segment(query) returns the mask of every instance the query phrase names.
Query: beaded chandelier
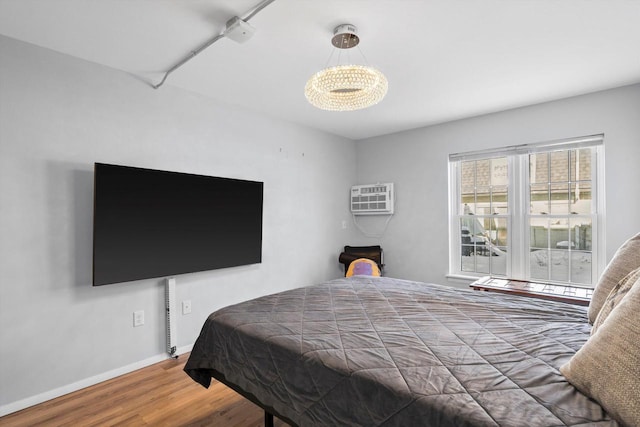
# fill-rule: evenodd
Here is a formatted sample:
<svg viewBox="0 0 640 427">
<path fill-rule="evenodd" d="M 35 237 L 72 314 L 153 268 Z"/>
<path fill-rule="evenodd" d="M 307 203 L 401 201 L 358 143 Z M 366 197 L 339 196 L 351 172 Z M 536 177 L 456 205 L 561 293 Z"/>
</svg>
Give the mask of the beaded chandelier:
<svg viewBox="0 0 640 427">
<path fill-rule="evenodd" d="M 338 65 L 321 70 L 310 78 L 305 87 L 305 96 L 310 103 L 319 109 L 334 111 L 348 111 L 366 108 L 376 104 L 383 99 L 387 92 L 388 84 L 386 77 L 379 71 L 372 67 L 360 65 Z M 359 44 L 359 38 L 356 34 L 356 28 L 349 24 L 344 24 L 335 28 L 332 43 L 337 49 L 349 49 Z"/>
</svg>

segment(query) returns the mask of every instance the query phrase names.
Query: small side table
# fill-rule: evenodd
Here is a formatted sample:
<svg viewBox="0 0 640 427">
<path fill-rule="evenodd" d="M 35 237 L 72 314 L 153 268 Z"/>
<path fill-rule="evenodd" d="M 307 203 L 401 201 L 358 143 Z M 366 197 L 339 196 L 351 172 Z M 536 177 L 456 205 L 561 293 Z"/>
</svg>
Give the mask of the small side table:
<svg viewBox="0 0 640 427">
<path fill-rule="evenodd" d="M 479 279 L 470 285 L 474 290 L 512 294 L 535 298 L 551 300 L 577 305 L 588 306 L 593 293 L 593 289 L 566 285 L 559 285 L 517 280 L 494 278 L 487 276 Z"/>
</svg>

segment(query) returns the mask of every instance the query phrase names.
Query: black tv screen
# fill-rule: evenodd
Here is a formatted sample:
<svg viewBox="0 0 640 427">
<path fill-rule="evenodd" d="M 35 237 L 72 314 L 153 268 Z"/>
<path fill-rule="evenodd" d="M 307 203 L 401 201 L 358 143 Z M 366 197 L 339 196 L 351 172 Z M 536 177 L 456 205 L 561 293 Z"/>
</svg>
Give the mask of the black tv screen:
<svg viewBox="0 0 640 427">
<path fill-rule="evenodd" d="M 251 264 L 261 263 L 262 235 L 263 183 L 259 182 L 96 163 L 94 173 L 93 282 L 94 286 Z"/>
</svg>

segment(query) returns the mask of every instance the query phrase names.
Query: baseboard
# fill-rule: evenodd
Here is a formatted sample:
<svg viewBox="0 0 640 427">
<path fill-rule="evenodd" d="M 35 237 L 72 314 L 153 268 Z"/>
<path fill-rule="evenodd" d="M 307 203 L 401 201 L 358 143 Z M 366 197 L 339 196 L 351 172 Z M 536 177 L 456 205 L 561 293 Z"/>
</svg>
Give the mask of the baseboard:
<svg viewBox="0 0 640 427">
<path fill-rule="evenodd" d="M 171 358 L 168 354 L 164 353 L 125 366 L 54 389 L 46 392 L 4 405 L 0 406 L 0 417 L 16 412 L 47 401 L 117 377 Z M 178 355 L 187 353 L 192 350 L 193 344 L 176 349 Z"/>
</svg>

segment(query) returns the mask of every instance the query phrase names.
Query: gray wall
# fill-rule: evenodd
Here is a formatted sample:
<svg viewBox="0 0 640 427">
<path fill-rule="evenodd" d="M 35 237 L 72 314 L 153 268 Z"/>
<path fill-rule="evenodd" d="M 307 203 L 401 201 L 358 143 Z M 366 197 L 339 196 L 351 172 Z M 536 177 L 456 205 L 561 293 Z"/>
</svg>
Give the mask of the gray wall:
<svg viewBox="0 0 640 427">
<path fill-rule="evenodd" d="M 385 251 L 386 274 L 395 277 L 460 286 L 464 284 L 447 280 L 448 262 L 448 155 L 452 153 L 538 142 L 603 133 L 605 149 L 606 251 L 608 260 L 623 241 L 640 230 L 640 166 L 640 84 L 610 90 L 458 121 L 370 139 L 357 142 L 358 183 L 383 182 L 390 181 L 396 183 L 396 213 L 389 223 L 387 231 L 381 239 L 368 239 L 361 236 L 358 241 L 363 244 L 381 243 Z M 384 218 L 363 218 L 361 222 L 371 230 L 381 229 Z"/>
<path fill-rule="evenodd" d="M 91 287 L 93 162 L 102 162 L 264 181 L 263 258 L 262 264 L 177 276 L 177 301 L 192 300 L 193 314 L 178 317 L 178 346 L 189 351 L 207 315 L 216 309 L 252 297 L 339 277 L 342 271 L 336 259 L 342 246 L 352 240 L 352 228 L 342 229 L 342 222 L 350 218 L 347 195 L 349 186 L 355 182 L 355 142 L 237 109 L 166 85 L 157 91 L 130 75 L 6 38 L 0 38 L 0 317 L 0 415 L 165 358 L 164 288 L 161 278 L 100 287 Z M 132 318 L 134 310 L 145 310 L 145 326 L 133 328 Z"/>
<path fill-rule="evenodd" d="M 640 168 L 636 167 L 640 152 L 640 85 L 627 87 L 357 142 L 346 140 L 228 106 L 166 85 L 156 92 L 130 75 L 12 40 L 0 37 L 0 313 L 0 415 L 163 359 L 164 348 L 163 287 L 161 279 L 91 288 L 92 163 L 103 162 L 265 181 L 263 264 L 178 276 L 177 301 L 192 299 L 193 314 L 178 317 L 178 347 L 188 351 L 208 313 L 216 309 L 248 298 L 337 277 L 343 273 L 335 260 L 343 244 L 383 244 L 388 275 L 447 284 L 447 154 L 605 132 L 608 257 L 626 237 L 640 229 Z M 354 183 L 395 182 L 397 195 L 396 211 L 382 239 L 369 239 L 355 232 L 348 209 L 348 188 Z M 374 234 L 385 228 L 382 217 L 360 218 L 362 227 Z M 145 309 L 146 325 L 132 328 L 132 312 Z M 342 229 L 344 219 L 350 227 Z"/>
</svg>

